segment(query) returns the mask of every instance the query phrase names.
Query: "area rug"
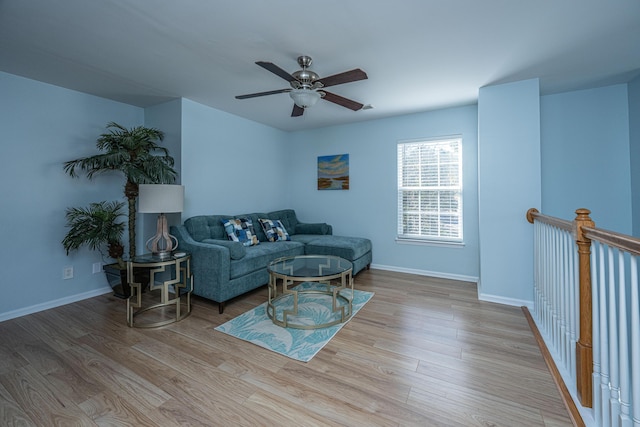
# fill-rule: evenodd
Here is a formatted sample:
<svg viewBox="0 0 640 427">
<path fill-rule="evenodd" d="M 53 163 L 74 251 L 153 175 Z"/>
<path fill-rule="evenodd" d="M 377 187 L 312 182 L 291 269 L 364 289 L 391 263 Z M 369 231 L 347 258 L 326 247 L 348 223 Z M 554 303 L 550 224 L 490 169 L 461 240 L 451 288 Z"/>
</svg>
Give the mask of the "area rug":
<svg viewBox="0 0 640 427">
<path fill-rule="evenodd" d="M 267 315 L 266 310 L 267 302 L 215 328 L 215 330 L 222 332 L 299 361 L 307 362 L 315 356 L 348 321 L 324 328 L 312 330 L 285 328 L 275 325 Z M 321 298 L 313 294 L 299 294 L 299 306 L 301 310 L 303 305 L 306 310 L 312 310 L 316 322 L 323 323 L 322 317 L 331 315 L 331 311 L 325 302 L 316 301 L 312 299 Z M 353 290 L 353 314 L 351 318 L 373 297 L 374 293 L 357 290 Z M 341 291 L 343 295 L 349 298 L 351 294 L 351 289 Z M 308 283 L 301 286 L 308 286 Z"/>
</svg>

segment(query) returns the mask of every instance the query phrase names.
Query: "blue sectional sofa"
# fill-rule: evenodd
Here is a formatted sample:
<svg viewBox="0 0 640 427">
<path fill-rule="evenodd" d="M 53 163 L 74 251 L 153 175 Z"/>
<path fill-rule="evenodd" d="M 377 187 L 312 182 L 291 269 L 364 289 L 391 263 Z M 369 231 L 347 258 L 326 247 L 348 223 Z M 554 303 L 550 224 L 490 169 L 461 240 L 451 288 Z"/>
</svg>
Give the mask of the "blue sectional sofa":
<svg viewBox="0 0 640 427">
<path fill-rule="evenodd" d="M 178 249 L 190 252 L 192 257 L 191 263 L 194 280 L 194 294 L 219 303 L 219 312 L 223 313 L 224 305 L 228 300 L 268 283 L 267 264 L 280 257 L 310 254 L 333 255 L 349 260 L 353 265 L 353 276 L 365 268 L 369 268 L 372 258 L 371 240 L 365 238 L 338 236 L 332 235 L 332 226 L 325 223 L 303 223 L 298 221 L 295 211 L 291 209 L 286 209 L 267 213 L 255 213 L 235 215 L 204 215 L 192 217 L 184 221 L 183 225 L 171 227 L 171 232 L 178 240 Z M 249 246 L 245 243 L 229 240 L 224 224 L 227 220 L 245 218 L 251 221 L 255 235 L 260 243 Z M 289 235 L 290 240 L 269 241 L 260 224 L 260 219 L 278 220 Z"/>
</svg>

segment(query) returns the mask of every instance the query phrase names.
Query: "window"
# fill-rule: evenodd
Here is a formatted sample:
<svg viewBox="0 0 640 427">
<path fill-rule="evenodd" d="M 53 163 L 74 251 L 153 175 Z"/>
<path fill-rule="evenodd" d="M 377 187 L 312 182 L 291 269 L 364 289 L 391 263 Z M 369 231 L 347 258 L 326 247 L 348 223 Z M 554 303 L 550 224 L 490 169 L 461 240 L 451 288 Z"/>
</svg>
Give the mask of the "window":
<svg viewBox="0 0 640 427">
<path fill-rule="evenodd" d="M 461 138 L 456 137 L 444 139 L 404 142 L 398 143 L 398 239 L 448 242 L 462 242 L 462 187 Z"/>
</svg>

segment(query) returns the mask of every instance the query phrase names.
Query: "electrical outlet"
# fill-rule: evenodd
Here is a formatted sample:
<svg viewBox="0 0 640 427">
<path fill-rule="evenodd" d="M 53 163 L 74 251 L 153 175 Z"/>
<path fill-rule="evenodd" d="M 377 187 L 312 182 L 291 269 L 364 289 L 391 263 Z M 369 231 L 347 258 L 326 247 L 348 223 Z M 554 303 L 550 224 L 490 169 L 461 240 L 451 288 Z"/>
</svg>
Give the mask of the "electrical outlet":
<svg viewBox="0 0 640 427">
<path fill-rule="evenodd" d="M 73 271 L 73 266 L 65 266 L 63 270 L 63 279 L 72 279 L 74 274 Z"/>
<path fill-rule="evenodd" d="M 93 263 L 93 267 L 92 271 L 94 275 L 95 274 L 102 272 L 102 266 L 103 266 L 102 262 L 95 262 L 97 263 Z"/>
</svg>

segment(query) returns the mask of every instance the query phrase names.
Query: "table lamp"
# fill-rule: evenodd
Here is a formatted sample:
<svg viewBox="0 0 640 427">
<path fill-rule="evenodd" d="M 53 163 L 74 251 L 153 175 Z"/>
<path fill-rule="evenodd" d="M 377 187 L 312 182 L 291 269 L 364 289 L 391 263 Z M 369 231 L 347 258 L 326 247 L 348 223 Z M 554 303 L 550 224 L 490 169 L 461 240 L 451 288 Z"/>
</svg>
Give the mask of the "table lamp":
<svg viewBox="0 0 640 427">
<path fill-rule="evenodd" d="M 139 184 L 138 208 L 138 212 L 143 213 L 158 213 L 156 235 L 147 240 L 146 245 L 147 249 L 156 256 L 165 257 L 169 256 L 173 250 L 177 249 L 178 243 L 177 238 L 169 234 L 167 221 L 165 213 L 175 213 L 182 212 L 184 203 L 184 186 L 180 185 L 160 184 Z"/>
</svg>

